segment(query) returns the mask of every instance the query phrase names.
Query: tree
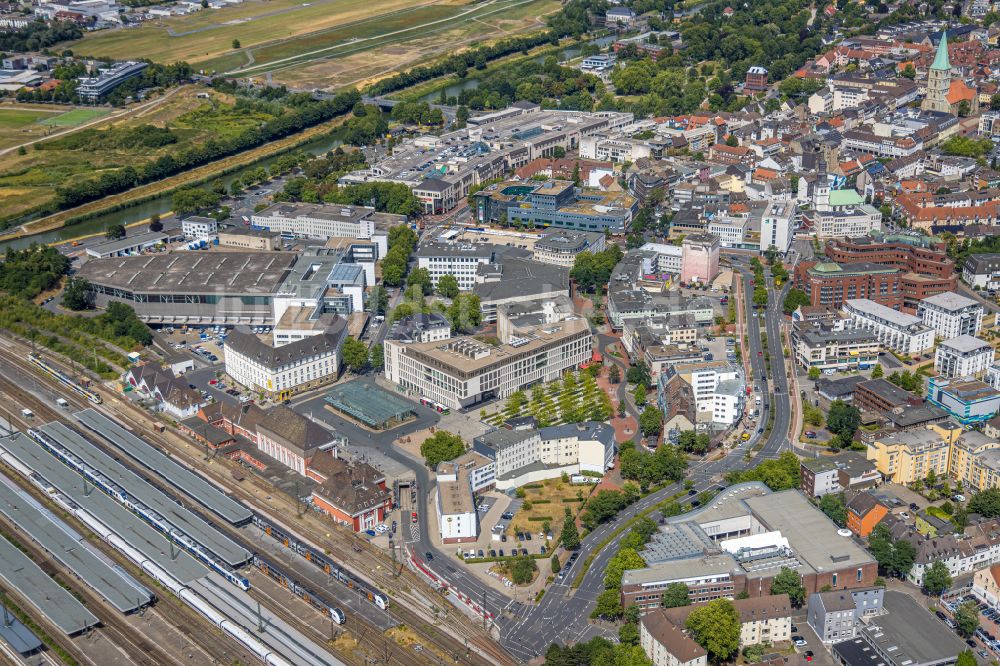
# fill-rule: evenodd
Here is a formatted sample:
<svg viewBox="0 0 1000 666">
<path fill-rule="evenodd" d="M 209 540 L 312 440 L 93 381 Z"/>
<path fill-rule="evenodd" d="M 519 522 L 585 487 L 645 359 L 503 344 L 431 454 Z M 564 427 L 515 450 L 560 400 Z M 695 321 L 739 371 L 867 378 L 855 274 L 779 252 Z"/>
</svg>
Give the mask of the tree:
<svg viewBox="0 0 1000 666">
<path fill-rule="evenodd" d="M 903 77 L 913 80 L 916 75 L 916 71 L 912 63 L 908 63 L 903 69 L 900 73 Z"/>
<path fill-rule="evenodd" d="M 444 430 L 439 430 L 421 444 L 420 451 L 428 467 L 435 468 L 440 462 L 452 460 L 462 454 L 466 449 L 465 443 L 460 436 Z"/>
<path fill-rule="evenodd" d="M 662 605 L 667 608 L 686 606 L 691 604 L 689 593 L 690 591 L 686 584 L 677 582 L 669 584 L 662 595 Z"/>
<path fill-rule="evenodd" d="M 958 655 L 955 666 L 977 666 L 977 662 L 975 656 L 971 650 L 967 649 Z"/>
<path fill-rule="evenodd" d="M 818 507 L 839 527 L 845 527 L 847 519 L 847 511 L 842 496 L 838 494 L 830 493 L 822 496 Z"/>
<path fill-rule="evenodd" d="M 440 295 L 446 298 L 452 299 L 459 294 L 460 290 L 457 278 L 451 274 L 447 274 L 440 277 L 438 280 L 437 290 Z"/>
<path fill-rule="evenodd" d="M 560 540 L 564 548 L 568 550 L 576 550 L 580 545 L 580 539 L 575 520 L 570 510 L 566 507 L 564 522 L 562 531 L 560 535 Z"/>
<path fill-rule="evenodd" d="M 981 515 L 985 518 L 995 518 L 1000 516 L 1000 488 L 989 488 L 973 495 L 968 504 L 968 511 L 972 513 L 977 513 Z"/>
<path fill-rule="evenodd" d="M 418 286 L 424 296 L 431 294 L 433 289 L 432 279 L 428 270 L 424 268 L 414 268 L 409 274 L 406 281 L 407 289 Z"/>
<path fill-rule="evenodd" d="M 551 558 L 551 570 L 553 574 L 558 574 L 561 569 L 561 564 L 558 555 L 553 554 Z"/>
<path fill-rule="evenodd" d="M 778 574 L 773 579 L 771 585 L 771 595 L 787 593 L 793 606 L 800 607 L 805 599 L 805 591 L 800 574 L 787 567 L 782 567 Z"/>
<path fill-rule="evenodd" d="M 827 418 L 827 429 L 831 432 L 838 435 L 853 436 L 861 422 L 860 412 L 857 408 L 838 399 L 832 402 L 828 411 Z"/>
<path fill-rule="evenodd" d="M 241 47 L 241 43 L 239 39 L 233 39 L 231 45 L 233 50 L 238 49 L 242 48 Z"/>
<path fill-rule="evenodd" d="M 660 434 L 662 423 L 662 415 L 658 408 L 652 405 L 648 405 L 640 415 L 639 422 L 640 427 L 644 435 L 648 437 Z"/>
<path fill-rule="evenodd" d="M 480 325 L 482 321 L 482 313 L 480 297 L 473 293 L 461 293 L 453 298 L 451 305 L 446 310 L 445 315 L 451 324 L 453 331 L 469 331 Z"/>
<path fill-rule="evenodd" d="M 732 602 L 726 599 L 717 599 L 692 611 L 685 623 L 686 628 L 691 632 L 694 640 L 708 652 L 711 661 L 720 662 L 727 661 L 737 653 L 739 646 L 741 625 L 739 615 Z"/>
<path fill-rule="evenodd" d="M 644 385 L 640 384 L 635 387 L 635 390 L 633 396 L 636 406 L 641 406 L 645 404 L 647 400 L 648 388 Z"/>
<path fill-rule="evenodd" d="M 384 368 L 384 347 L 380 344 L 374 344 L 369 351 L 369 362 L 373 370 L 380 371 Z"/>
<path fill-rule="evenodd" d="M 631 384 L 641 385 L 647 387 L 651 386 L 652 381 L 649 368 L 643 361 L 634 365 L 630 366 L 626 372 L 626 381 Z"/>
<path fill-rule="evenodd" d="M 761 481 L 773 491 L 777 491 L 800 487 L 800 465 L 798 457 L 790 451 L 785 451 L 776 459 L 766 460 L 755 467 L 739 472 L 731 472 L 726 475 L 726 479 L 729 484 L 750 481 Z"/>
<path fill-rule="evenodd" d="M 508 563 L 508 568 L 511 580 L 516 584 L 521 585 L 527 584 L 531 582 L 537 569 L 537 565 L 533 557 L 525 556 L 519 556 Z"/>
<path fill-rule="evenodd" d="M 591 617 L 596 618 L 602 618 L 614 620 L 620 617 L 624 612 L 620 602 L 620 590 L 616 589 L 606 589 L 597 596 L 595 609 L 591 612 Z"/>
<path fill-rule="evenodd" d="M 149 229 L 150 232 L 159 232 L 163 230 L 163 225 L 160 219 L 160 215 L 153 213 L 150 218 Z"/>
<path fill-rule="evenodd" d="M 353 372 L 358 373 L 362 372 L 365 368 L 368 362 L 369 354 L 368 347 L 361 341 L 355 338 L 347 337 L 342 346 L 341 353 L 344 362 Z"/>
<path fill-rule="evenodd" d="M 926 594 L 934 596 L 938 596 L 951 587 L 952 582 L 952 578 L 946 565 L 941 560 L 936 560 L 925 571 L 923 577 L 923 588 Z"/>
<path fill-rule="evenodd" d="M 871 376 L 872 379 L 882 378 L 884 376 L 884 372 L 880 364 L 876 364 L 872 371 Z"/>
<path fill-rule="evenodd" d="M 66 308 L 76 311 L 90 309 L 93 305 L 93 294 L 90 283 L 84 278 L 73 277 L 68 280 L 63 296 L 62 303 Z"/>
<path fill-rule="evenodd" d="M 612 364 L 609 370 L 608 376 L 610 384 L 618 384 L 621 379 L 621 373 L 618 365 Z"/>
<path fill-rule="evenodd" d="M 116 224 L 108 227 L 105 233 L 106 239 L 113 240 L 121 239 L 126 237 L 126 228 L 120 224 Z"/>
<path fill-rule="evenodd" d="M 784 313 L 790 315 L 800 306 L 806 306 L 811 304 L 810 298 L 803 290 L 796 288 L 791 288 L 787 294 L 783 302 L 783 309 Z"/>
<path fill-rule="evenodd" d="M 979 611 L 976 603 L 972 601 L 966 601 L 958 606 L 954 614 L 954 617 L 959 633 L 966 637 L 971 637 L 979 626 Z"/>
<path fill-rule="evenodd" d="M 808 379 L 814 381 L 820 378 L 821 373 L 819 367 L 810 367 L 808 371 Z"/>
<path fill-rule="evenodd" d="M 384 315 L 388 304 L 388 294 L 385 288 L 381 285 L 376 285 L 372 290 L 369 299 L 369 306 L 372 312 L 377 315 Z"/>
</svg>

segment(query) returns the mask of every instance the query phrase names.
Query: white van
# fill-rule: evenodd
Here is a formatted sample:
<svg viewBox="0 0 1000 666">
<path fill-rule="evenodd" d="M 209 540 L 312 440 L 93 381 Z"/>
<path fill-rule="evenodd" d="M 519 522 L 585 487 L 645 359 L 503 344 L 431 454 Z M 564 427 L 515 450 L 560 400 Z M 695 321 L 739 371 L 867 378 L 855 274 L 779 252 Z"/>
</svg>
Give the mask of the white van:
<svg viewBox="0 0 1000 666">
<path fill-rule="evenodd" d="M 30 410 L 26 408 L 25 408 L 21 410 L 21 412 L 22 416 L 26 418 L 33 418 L 34 416 L 33 412 Z"/>
<path fill-rule="evenodd" d="M 58 397 L 55 402 L 61 408 L 65 409 L 69 409 L 70 406 L 68 402 L 64 398 Z"/>
</svg>

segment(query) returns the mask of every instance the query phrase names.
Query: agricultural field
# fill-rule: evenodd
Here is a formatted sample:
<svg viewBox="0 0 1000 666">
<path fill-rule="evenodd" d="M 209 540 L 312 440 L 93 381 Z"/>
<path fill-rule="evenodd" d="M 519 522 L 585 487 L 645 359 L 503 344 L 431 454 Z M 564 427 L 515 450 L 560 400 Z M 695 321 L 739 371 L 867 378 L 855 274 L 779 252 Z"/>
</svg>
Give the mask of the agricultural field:
<svg viewBox="0 0 1000 666">
<path fill-rule="evenodd" d="M 54 127 L 62 127 L 80 124 L 97 116 L 82 117 L 65 123 L 59 121 L 64 117 L 82 112 L 89 113 L 92 109 L 75 109 L 67 112 L 67 107 L 25 104 L 2 104 L 0 108 L 0 150 L 41 138 L 55 131 Z M 98 116 L 108 112 L 103 109 L 95 109 Z"/>
<path fill-rule="evenodd" d="M 137 28 L 93 32 L 69 47 L 88 56 L 124 59 L 138 52 L 157 62 L 187 61 L 198 69 L 256 77 L 271 74 L 273 81 L 304 88 L 331 88 L 369 82 L 467 44 L 508 37 L 519 32 L 544 27 L 543 16 L 559 9 L 559 0 L 426 0 L 414 4 L 396 0 L 378 0 L 361 6 L 353 0 L 322 0 L 307 2 L 249 0 L 236 6 L 149 22 Z M 234 40 L 239 40 L 239 48 L 233 49 Z"/>
<path fill-rule="evenodd" d="M 263 111 L 234 108 L 230 96 L 213 93 L 210 99 L 199 99 L 196 94 L 204 88 L 190 86 L 164 98 L 161 103 L 125 118 L 110 118 L 95 125 L 34 144 L 22 155 L 12 149 L 0 156 L 0 220 L 14 218 L 54 202 L 56 187 L 84 175 L 88 177 L 118 170 L 127 165 L 137 166 L 214 137 L 223 137 L 274 117 Z M 32 109 L 7 116 L 6 107 L 0 107 L 0 148 L 5 137 L 16 137 L 19 144 L 27 137 L 18 133 L 26 127 L 40 127 L 38 137 L 63 130 L 71 124 L 82 124 L 107 112 L 100 109 L 53 109 L 47 112 Z M 30 113 L 45 113 L 33 116 L 35 125 L 23 125 L 31 121 Z M 38 124 L 38 119 L 46 121 L 47 125 Z M 22 123 L 20 131 L 16 128 L 16 122 Z"/>
</svg>

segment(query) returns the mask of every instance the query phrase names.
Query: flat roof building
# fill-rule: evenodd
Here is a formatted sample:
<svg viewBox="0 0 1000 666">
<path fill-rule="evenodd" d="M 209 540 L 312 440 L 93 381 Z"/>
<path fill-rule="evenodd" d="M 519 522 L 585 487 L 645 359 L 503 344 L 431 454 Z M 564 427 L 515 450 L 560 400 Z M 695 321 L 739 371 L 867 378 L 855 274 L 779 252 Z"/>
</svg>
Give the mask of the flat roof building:
<svg viewBox="0 0 1000 666">
<path fill-rule="evenodd" d="M 556 227 L 588 231 L 602 232 L 606 229 L 622 234 L 629 226 L 638 208 L 637 199 L 626 192 L 618 191 L 604 191 L 593 188 L 576 188 L 572 181 L 552 180 L 543 182 L 506 181 L 476 193 L 474 202 L 476 219 L 479 223 L 488 224 L 503 221 L 538 227 Z"/>
<path fill-rule="evenodd" d="M 272 300 L 298 258 L 294 253 L 278 252 L 259 253 L 237 252 L 178 252 L 130 257 L 95 259 L 86 262 L 77 270 L 77 276 L 87 279 L 95 295 L 96 305 L 103 308 L 113 301 L 124 302 L 133 307 L 139 319 L 152 324 L 193 324 L 250 325 L 273 323 Z"/>
<path fill-rule="evenodd" d="M 994 356 L 994 348 L 987 341 L 968 335 L 962 335 L 955 338 L 939 342 L 935 352 L 935 370 L 938 374 L 948 378 L 965 377 L 981 378 L 993 362 Z"/>
<path fill-rule="evenodd" d="M 407 343 L 385 340 L 385 377 L 403 388 L 452 408 L 464 408 L 495 397 L 503 398 L 528 385 L 558 378 L 566 369 L 573 368 L 590 359 L 593 346 L 589 324 L 578 317 L 538 327 L 530 336 L 517 339 L 505 344 L 493 345 L 468 336 L 441 341 Z"/>
<path fill-rule="evenodd" d="M 915 356 L 934 346 L 934 331 L 923 323 L 920 317 L 903 313 L 868 299 L 851 299 L 844 302 L 843 311 L 852 318 L 855 328 L 863 329 L 872 331 L 881 345 L 898 353 Z"/>
<path fill-rule="evenodd" d="M 536 261 L 563 266 L 569 268 L 573 266 L 577 255 L 583 252 L 598 253 L 606 248 L 604 233 L 577 231 L 561 229 L 547 232 L 534 243 L 532 258 Z"/>
<path fill-rule="evenodd" d="M 89 247 L 86 251 L 88 256 L 96 258 L 121 257 L 138 255 L 154 247 L 168 243 L 172 238 L 169 234 L 158 232 L 145 232 L 119 239 L 105 241 Z"/>
</svg>

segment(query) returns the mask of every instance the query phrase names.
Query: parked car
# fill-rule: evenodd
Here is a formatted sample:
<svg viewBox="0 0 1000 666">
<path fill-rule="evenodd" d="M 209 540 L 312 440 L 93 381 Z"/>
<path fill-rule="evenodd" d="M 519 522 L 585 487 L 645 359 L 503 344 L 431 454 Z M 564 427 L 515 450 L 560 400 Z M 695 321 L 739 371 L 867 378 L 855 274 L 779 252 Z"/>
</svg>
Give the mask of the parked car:
<svg viewBox="0 0 1000 666">
<path fill-rule="evenodd" d="M 792 636 L 792 640 L 793 644 L 797 647 L 806 647 L 807 643 L 801 636 Z"/>
<path fill-rule="evenodd" d="M 428 561 L 433 561 L 433 554 L 429 551 L 425 553 L 425 559 Z"/>
</svg>

